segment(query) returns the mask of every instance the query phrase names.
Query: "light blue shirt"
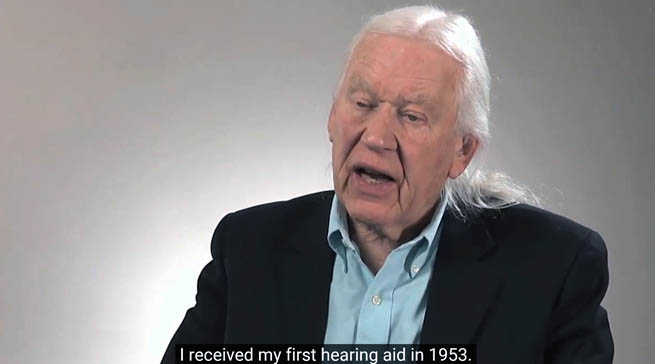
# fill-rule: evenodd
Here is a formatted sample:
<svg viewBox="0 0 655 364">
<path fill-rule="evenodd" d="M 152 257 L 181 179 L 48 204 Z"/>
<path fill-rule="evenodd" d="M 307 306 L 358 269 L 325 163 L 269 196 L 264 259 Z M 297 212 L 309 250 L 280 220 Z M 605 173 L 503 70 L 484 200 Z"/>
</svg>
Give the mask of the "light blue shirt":
<svg viewBox="0 0 655 364">
<path fill-rule="evenodd" d="M 329 298 L 329 308 L 325 344 L 418 344 L 423 323 L 427 304 L 427 288 L 432 272 L 437 249 L 440 231 L 440 223 L 446 207 L 446 199 L 443 197 L 430 222 L 417 237 L 391 251 L 380 270 L 374 275 L 361 259 L 358 247 L 349 237 L 347 214 L 344 207 L 335 194 L 332 204 L 328 230 L 328 244 L 336 253 Z"/>
</svg>

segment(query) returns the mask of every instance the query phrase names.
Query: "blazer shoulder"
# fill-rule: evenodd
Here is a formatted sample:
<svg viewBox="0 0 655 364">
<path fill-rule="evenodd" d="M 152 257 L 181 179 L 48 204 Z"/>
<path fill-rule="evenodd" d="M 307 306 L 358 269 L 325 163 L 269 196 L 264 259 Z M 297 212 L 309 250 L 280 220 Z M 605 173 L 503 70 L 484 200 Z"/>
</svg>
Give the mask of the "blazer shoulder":
<svg viewBox="0 0 655 364">
<path fill-rule="evenodd" d="M 518 204 L 505 208 L 488 210 L 481 213 L 481 217 L 491 234 L 504 240 L 529 241 L 537 245 L 546 245 L 554 248 L 577 251 L 585 245 L 592 249 L 605 250 L 604 243 L 597 232 L 569 218 L 538 207 L 526 204 Z"/>
<path fill-rule="evenodd" d="M 216 228 L 212 242 L 212 250 L 217 249 L 217 245 L 225 245 L 232 246 L 237 249 L 248 249 L 256 246 L 273 248 L 302 227 L 316 227 L 321 230 L 324 223 L 326 231 L 330 208 L 334 191 L 323 191 L 293 198 L 288 200 L 271 202 L 250 207 L 230 213 L 221 220 Z"/>
<path fill-rule="evenodd" d="M 271 202 L 257 205 L 236 211 L 230 214 L 232 223 L 237 224 L 270 223 L 278 222 L 282 219 L 285 219 L 303 216 L 316 210 L 329 209 L 334 193 L 333 191 L 323 191 L 296 197 L 288 200 Z"/>
</svg>

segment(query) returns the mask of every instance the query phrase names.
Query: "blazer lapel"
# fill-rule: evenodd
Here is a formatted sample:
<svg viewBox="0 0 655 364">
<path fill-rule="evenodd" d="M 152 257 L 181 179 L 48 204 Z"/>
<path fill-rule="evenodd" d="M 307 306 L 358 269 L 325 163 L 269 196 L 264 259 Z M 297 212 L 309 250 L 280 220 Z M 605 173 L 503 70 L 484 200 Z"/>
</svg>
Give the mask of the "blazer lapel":
<svg viewBox="0 0 655 364">
<path fill-rule="evenodd" d="M 475 343 L 484 325 L 485 317 L 500 292 L 500 281 L 496 274 L 493 259 L 484 259 L 494 252 L 495 245 L 482 221 L 475 218 L 466 223 L 455 216 L 451 210 L 445 212 L 432 279 L 428 285 L 428 300 L 421 337 L 421 344 L 458 344 Z"/>
<path fill-rule="evenodd" d="M 280 252 L 281 288 L 281 318 L 282 337 L 278 339 L 283 343 L 298 344 L 323 344 L 327 324 L 329 301 L 329 294 L 335 255 L 327 243 L 327 235 L 329 216 L 333 192 L 324 192 L 319 198 L 316 205 L 307 211 L 298 212 L 298 225 L 290 228 L 293 232 L 289 234 L 287 247 Z"/>
</svg>

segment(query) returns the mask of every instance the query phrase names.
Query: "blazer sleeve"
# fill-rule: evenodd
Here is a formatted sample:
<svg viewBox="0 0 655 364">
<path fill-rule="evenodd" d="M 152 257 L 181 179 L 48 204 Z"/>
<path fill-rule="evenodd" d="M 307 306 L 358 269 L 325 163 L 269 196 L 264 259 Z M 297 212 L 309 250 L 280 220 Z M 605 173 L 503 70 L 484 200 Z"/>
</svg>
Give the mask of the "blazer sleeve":
<svg viewBox="0 0 655 364">
<path fill-rule="evenodd" d="M 614 346 L 606 310 L 599 305 L 606 292 L 608 285 L 608 275 L 607 252 L 604 242 L 598 233 L 592 231 L 580 248 L 570 268 L 561 290 L 551 318 L 544 363 L 557 364 L 573 363 L 580 364 L 608 364 L 613 362 Z"/>
<path fill-rule="evenodd" d="M 197 285 L 196 304 L 186 312 L 184 319 L 172 338 L 161 362 L 163 364 L 175 364 L 175 344 L 223 344 L 226 318 L 226 306 L 227 290 L 224 260 L 224 243 L 228 221 L 231 215 L 227 215 L 221 221 L 214 232 L 211 245 L 212 261 L 205 266 L 200 274 Z"/>
</svg>

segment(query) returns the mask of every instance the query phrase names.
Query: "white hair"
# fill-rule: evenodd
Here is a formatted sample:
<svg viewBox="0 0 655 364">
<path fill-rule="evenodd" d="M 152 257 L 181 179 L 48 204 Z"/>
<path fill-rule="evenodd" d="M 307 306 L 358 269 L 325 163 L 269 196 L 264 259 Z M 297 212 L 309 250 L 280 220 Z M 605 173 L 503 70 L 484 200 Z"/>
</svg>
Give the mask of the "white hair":
<svg viewBox="0 0 655 364">
<path fill-rule="evenodd" d="M 468 19 L 460 14 L 449 12 L 433 6 L 412 6 L 393 10 L 372 17 L 353 39 L 346 67 L 347 68 L 355 48 L 364 35 L 373 33 L 382 34 L 399 35 L 428 42 L 440 48 L 459 62 L 464 71 L 457 86 L 459 104 L 456 123 L 458 131 L 464 135 L 470 135 L 478 140 L 478 151 L 474 159 L 463 173 L 455 179 L 448 178 L 442 196 L 448 197 L 448 207 L 452 208 L 460 217 L 465 218 L 478 212 L 482 209 L 490 209 L 503 208 L 522 202 L 539 205 L 539 199 L 528 189 L 512 182 L 510 178 L 500 172 L 487 172 L 483 170 L 480 156 L 489 139 L 490 134 L 488 125 L 490 76 L 484 53 L 478 35 Z M 344 71 L 339 86 L 343 83 Z"/>
</svg>

